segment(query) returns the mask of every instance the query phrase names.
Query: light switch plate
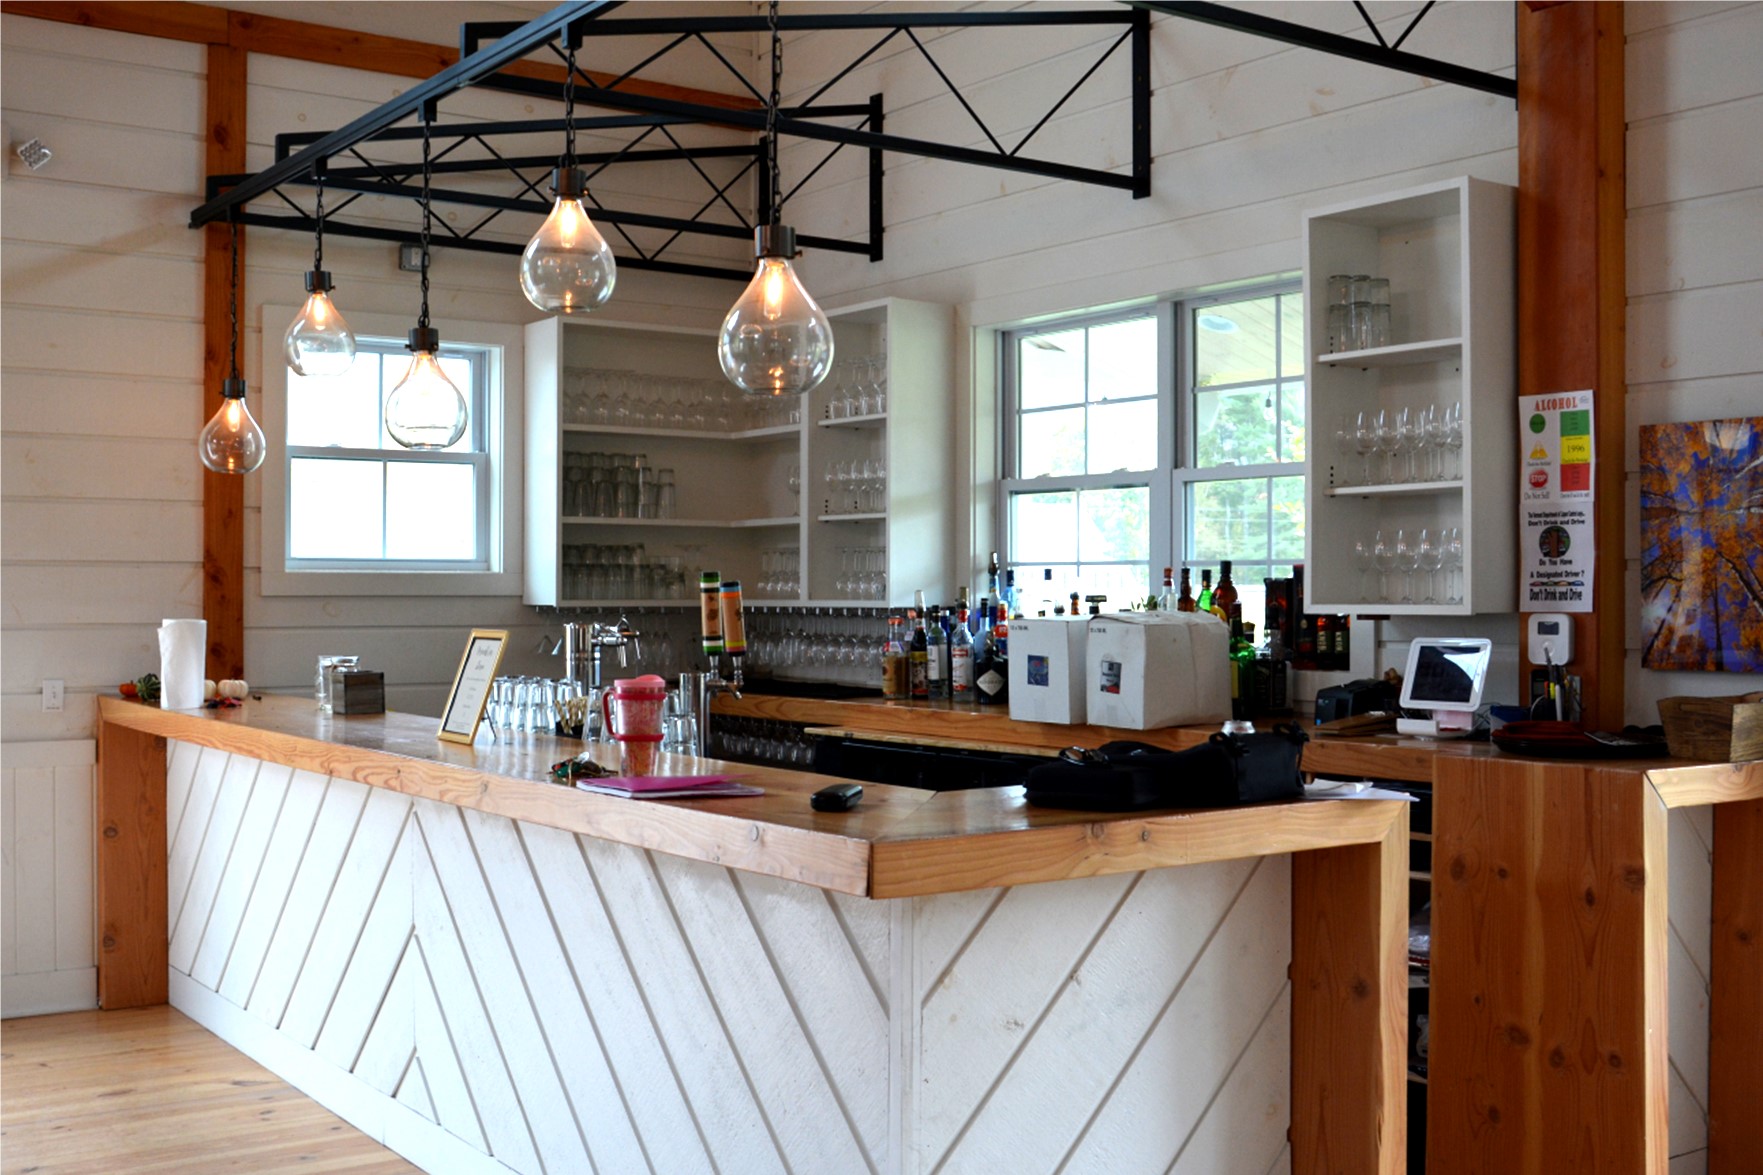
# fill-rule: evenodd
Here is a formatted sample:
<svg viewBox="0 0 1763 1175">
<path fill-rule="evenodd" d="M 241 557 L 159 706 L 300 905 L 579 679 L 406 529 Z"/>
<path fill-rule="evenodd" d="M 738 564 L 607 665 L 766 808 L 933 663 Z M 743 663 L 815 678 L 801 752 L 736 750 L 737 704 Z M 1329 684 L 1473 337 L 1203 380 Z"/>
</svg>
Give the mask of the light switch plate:
<svg viewBox="0 0 1763 1175">
<path fill-rule="evenodd" d="M 42 712 L 60 712 L 64 709 L 65 687 L 64 679 L 42 679 Z"/>
</svg>

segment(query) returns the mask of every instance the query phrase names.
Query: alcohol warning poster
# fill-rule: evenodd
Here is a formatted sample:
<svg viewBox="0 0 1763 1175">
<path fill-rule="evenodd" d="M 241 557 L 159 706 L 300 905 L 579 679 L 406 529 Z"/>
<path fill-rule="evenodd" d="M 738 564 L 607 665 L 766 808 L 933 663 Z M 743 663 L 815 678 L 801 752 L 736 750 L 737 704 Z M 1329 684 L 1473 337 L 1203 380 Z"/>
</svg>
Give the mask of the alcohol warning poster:
<svg viewBox="0 0 1763 1175">
<path fill-rule="evenodd" d="M 1590 390 L 1520 397 L 1519 413 L 1521 456 L 1521 531 L 1520 544 L 1521 608 L 1526 611 L 1591 612 L 1593 604 L 1591 586 L 1596 554 L 1593 523 L 1593 396 Z"/>
</svg>

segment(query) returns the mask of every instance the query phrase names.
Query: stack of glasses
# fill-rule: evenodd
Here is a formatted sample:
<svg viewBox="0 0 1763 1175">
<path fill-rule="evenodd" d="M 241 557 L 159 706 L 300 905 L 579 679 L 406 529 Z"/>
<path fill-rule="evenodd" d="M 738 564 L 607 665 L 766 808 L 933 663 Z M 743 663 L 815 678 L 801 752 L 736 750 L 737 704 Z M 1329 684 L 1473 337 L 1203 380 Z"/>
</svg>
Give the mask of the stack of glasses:
<svg viewBox="0 0 1763 1175">
<path fill-rule="evenodd" d="M 1328 327 L 1327 352 L 1332 353 L 1364 350 L 1389 346 L 1391 342 L 1390 293 L 1389 279 L 1360 275 L 1336 274 L 1328 277 Z"/>
</svg>

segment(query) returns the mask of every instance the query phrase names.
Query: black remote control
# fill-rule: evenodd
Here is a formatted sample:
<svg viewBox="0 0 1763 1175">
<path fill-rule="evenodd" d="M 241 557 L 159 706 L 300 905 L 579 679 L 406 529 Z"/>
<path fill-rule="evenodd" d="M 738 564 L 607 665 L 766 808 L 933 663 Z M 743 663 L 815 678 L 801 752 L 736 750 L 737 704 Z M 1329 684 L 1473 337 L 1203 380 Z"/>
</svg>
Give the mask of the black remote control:
<svg viewBox="0 0 1763 1175">
<path fill-rule="evenodd" d="M 862 798 L 863 790 L 861 785 L 854 783 L 841 783 L 828 786 L 814 793 L 811 798 L 811 806 L 815 811 L 838 812 L 848 811 L 855 807 Z"/>
</svg>

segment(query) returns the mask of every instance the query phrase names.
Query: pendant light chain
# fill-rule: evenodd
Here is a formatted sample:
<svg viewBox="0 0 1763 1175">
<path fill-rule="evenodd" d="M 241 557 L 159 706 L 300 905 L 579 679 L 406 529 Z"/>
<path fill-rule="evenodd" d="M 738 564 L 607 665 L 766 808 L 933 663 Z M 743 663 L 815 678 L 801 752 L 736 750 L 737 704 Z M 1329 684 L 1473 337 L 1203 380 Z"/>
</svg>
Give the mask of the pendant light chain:
<svg viewBox="0 0 1763 1175">
<path fill-rule="evenodd" d="M 229 303 L 230 345 L 230 379 L 237 381 L 240 377 L 237 358 L 239 336 L 238 315 L 239 289 L 239 228 L 237 220 L 229 220 L 231 235 L 230 260 L 231 265 Z"/>
<path fill-rule="evenodd" d="M 566 61 L 567 74 L 564 89 L 565 115 L 565 153 L 563 163 L 563 167 L 574 167 L 576 162 L 575 94 L 576 78 L 576 47 L 572 44 L 567 48 Z"/>
<path fill-rule="evenodd" d="M 431 158 L 430 119 L 425 109 L 422 119 L 422 185 L 421 194 L 422 216 L 420 272 L 421 305 L 417 327 L 426 330 L 430 324 L 429 300 L 430 286 L 429 266 L 430 261 L 431 208 L 430 185 Z"/>
<path fill-rule="evenodd" d="M 323 198 L 324 192 L 322 166 L 314 169 L 316 192 L 316 211 L 315 250 L 313 268 L 315 272 L 323 269 L 322 255 L 323 251 L 324 209 Z"/>
<path fill-rule="evenodd" d="M 771 0 L 768 13 L 771 53 L 771 81 L 766 114 L 767 163 L 769 168 L 771 189 L 771 222 L 775 225 L 781 223 L 781 184 L 778 160 L 778 139 L 776 127 L 780 98 L 782 63 L 781 41 L 778 24 L 779 0 Z"/>
</svg>

